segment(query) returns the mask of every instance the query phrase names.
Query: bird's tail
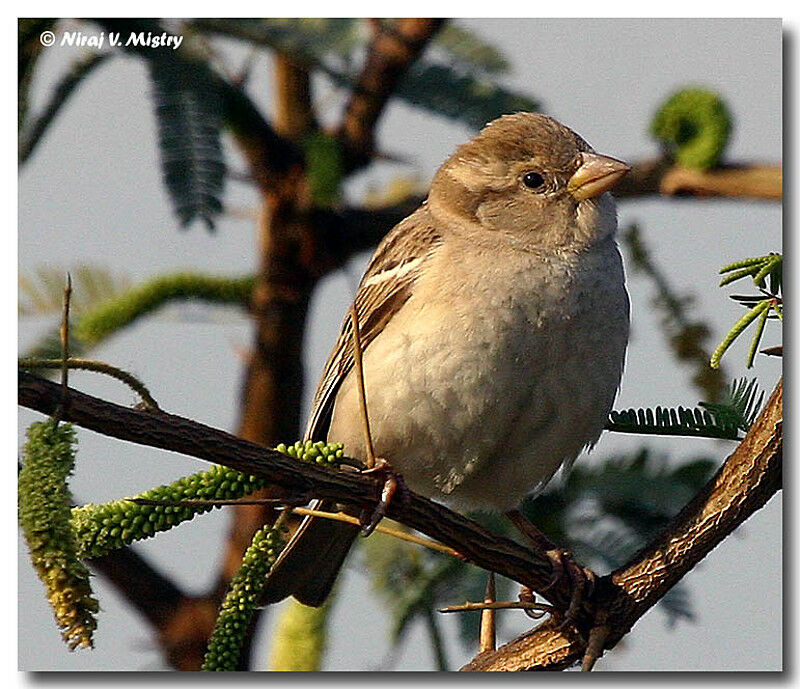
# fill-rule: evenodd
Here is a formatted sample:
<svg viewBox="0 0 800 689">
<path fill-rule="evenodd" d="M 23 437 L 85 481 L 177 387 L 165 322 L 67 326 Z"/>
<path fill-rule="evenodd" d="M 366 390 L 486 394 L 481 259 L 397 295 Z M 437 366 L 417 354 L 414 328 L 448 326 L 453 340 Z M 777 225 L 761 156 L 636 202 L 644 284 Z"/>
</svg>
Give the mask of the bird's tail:
<svg viewBox="0 0 800 689">
<path fill-rule="evenodd" d="M 280 555 L 268 575 L 261 599 L 263 604 L 275 603 L 291 595 L 303 604 L 314 607 L 322 605 L 328 596 L 340 569 L 352 545 L 360 530 L 359 526 L 322 518 L 307 516 Z M 336 506 L 331 503 L 316 501 L 311 505 L 315 510 L 336 511 Z"/>
</svg>

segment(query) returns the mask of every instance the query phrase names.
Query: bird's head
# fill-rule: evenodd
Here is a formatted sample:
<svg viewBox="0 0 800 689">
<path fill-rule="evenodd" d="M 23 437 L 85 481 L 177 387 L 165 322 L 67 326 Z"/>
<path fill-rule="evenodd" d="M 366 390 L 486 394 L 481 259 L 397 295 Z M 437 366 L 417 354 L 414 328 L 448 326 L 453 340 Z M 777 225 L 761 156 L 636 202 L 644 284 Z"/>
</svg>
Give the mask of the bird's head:
<svg viewBox="0 0 800 689">
<path fill-rule="evenodd" d="M 480 225 L 480 231 L 504 233 L 524 248 L 549 247 L 591 244 L 614 232 L 616 225 L 615 205 L 607 193 L 631 168 L 619 160 L 598 154 L 576 133 L 548 116 L 532 113 L 517 113 L 504 116 L 490 123 L 474 138 L 461 146 L 441 167 L 434 178 L 428 200 L 432 214 L 448 225 Z"/>
</svg>

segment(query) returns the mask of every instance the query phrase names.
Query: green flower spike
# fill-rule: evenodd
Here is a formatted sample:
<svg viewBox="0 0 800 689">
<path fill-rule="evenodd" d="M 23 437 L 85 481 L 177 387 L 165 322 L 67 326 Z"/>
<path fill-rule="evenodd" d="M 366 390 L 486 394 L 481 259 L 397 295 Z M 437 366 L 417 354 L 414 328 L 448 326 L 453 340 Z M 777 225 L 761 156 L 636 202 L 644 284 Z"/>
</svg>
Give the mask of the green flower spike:
<svg viewBox="0 0 800 689">
<path fill-rule="evenodd" d="M 239 570 L 231 582 L 228 592 L 221 606 L 219 615 L 209 643 L 202 667 L 202 671 L 235 671 L 237 666 L 246 633 L 251 621 L 267 576 L 285 543 L 280 528 L 271 526 L 263 528 L 257 532 L 245 553 Z"/>
<path fill-rule="evenodd" d="M 72 509 L 72 527 L 77 537 L 80 556 L 86 558 L 98 557 L 136 541 L 148 538 L 213 509 L 214 505 L 174 504 L 194 500 L 200 501 L 233 500 L 242 498 L 266 486 L 268 482 L 254 475 L 247 475 L 223 466 L 216 466 L 209 470 L 182 478 L 172 483 L 143 492 L 135 498 L 172 504 L 156 505 L 139 504 L 127 498 L 102 504 L 89 504 Z M 290 446 L 280 445 L 275 449 L 293 458 L 326 466 L 337 466 L 344 455 L 342 443 L 297 442 Z"/>
<path fill-rule="evenodd" d="M 79 560 L 78 545 L 70 524 L 70 510 L 71 498 L 66 481 L 74 469 L 75 449 L 75 430 L 69 423 L 60 425 L 54 420 L 32 423 L 27 432 L 27 441 L 23 450 L 23 466 L 18 475 L 18 507 L 19 521 L 29 548 L 32 563 L 45 586 L 48 598 L 64 640 L 71 649 L 93 646 L 92 636 L 97 624 L 95 616 L 99 608 L 98 602 L 92 595 L 87 567 Z"/>
<path fill-rule="evenodd" d="M 180 523 L 213 509 L 214 505 L 142 505 L 127 498 L 98 505 L 90 504 L 72 509 L 72 526 L 77 536 L 82 557 L 91 558 L 98 557 L 110 551 L 170 529 Z M 247 475 L 223 466 L 216 466 L 209 470 L 185 477 L 172 483 L 149 490 L 135 497 L 142 499 L 162 501 L 170 503 L 192 500 L 228 500 L 241 498 L 265 486 L 266 482 L 253 475 Z"/>
</svg>

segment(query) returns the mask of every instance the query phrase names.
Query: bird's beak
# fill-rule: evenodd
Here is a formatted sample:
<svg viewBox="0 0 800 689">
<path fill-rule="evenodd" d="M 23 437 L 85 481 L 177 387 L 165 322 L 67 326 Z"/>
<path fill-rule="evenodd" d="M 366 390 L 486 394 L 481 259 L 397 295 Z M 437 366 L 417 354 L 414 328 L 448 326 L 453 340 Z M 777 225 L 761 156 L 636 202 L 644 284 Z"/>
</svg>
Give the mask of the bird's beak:
<svg viewBox="0 0 800 689">
<path fill-rule="evenodd" d="M 631 169 L 629 165 L 619 160 L 610 157 L 597 154 L 584 152 L 580 154 L 582 158 L 582 162 L 580 166 L 568 181 L 567 189 L 577 201 L 595 197 L 610 189 Z"/>
</svg>

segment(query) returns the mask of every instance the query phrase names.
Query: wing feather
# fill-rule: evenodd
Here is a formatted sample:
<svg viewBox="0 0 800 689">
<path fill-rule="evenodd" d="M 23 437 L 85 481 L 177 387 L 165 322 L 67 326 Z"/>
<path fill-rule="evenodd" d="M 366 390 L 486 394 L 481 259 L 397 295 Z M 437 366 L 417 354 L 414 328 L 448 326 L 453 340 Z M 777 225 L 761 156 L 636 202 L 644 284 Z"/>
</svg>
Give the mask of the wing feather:
<svg viewBox="0 0 800 689">
<path fill-rule="evenodd" d="M 357 290 L 354 301 L 359 320 L 361 347 L 363 352 L 412 294 L 414 285 L 425 265 L 441 243 L 441 237 L 433 223 L 427 208 L 423 206 L 390 231 L 376 249 Z M 338 339 L 324 367 L 322 377 L 315 394 L 305 437 L 312 440 L 324 440 L 330 423 L 335 398 L 340 385 L 354 366 L 353 351 L 353 334 L 351 314 L 349 309 L 343 322 Z"/>
</svg>

